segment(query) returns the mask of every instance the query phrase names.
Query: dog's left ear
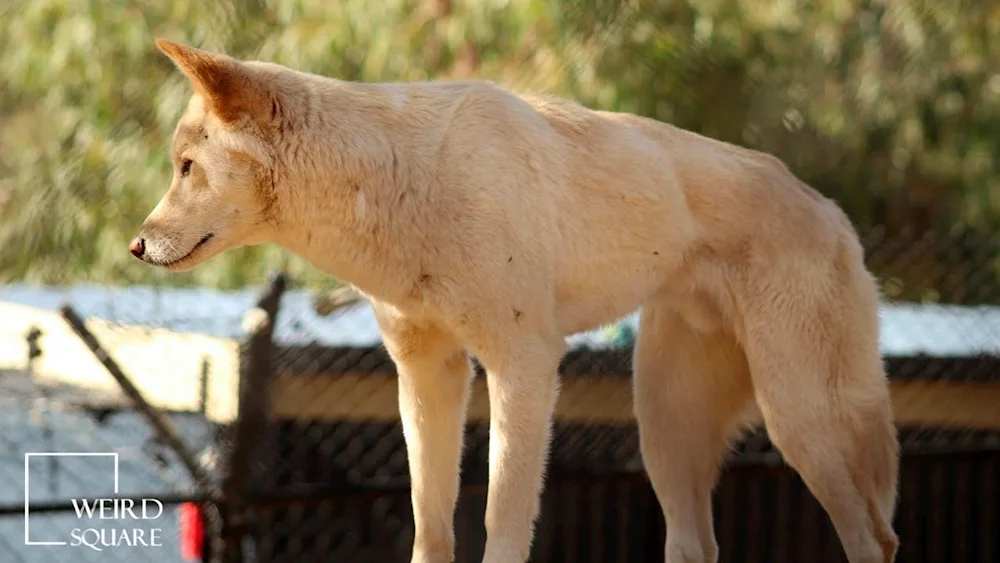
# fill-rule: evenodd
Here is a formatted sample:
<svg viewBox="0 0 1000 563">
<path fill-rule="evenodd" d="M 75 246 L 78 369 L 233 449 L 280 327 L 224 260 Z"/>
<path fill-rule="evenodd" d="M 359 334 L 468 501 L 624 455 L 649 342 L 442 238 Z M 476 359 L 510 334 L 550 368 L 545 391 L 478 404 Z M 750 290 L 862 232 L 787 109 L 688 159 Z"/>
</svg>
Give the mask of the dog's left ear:
<svg viewBox="0 0 1000 563">
<path fill-rule="evenodd" d="M 269 93 L 263 84 L 253 76 L 251 71 L 239 61 L 229 56 L 212 53 L 192 47 L 175 43 L 164 39 L 156 39 L 156 45 L 159 50 L 166 54 L 189 79 L 196 92 L 204 98 L 210 110 L 224 122 L 234 124 L 245 117 L 255 118 L 270 114 L 272 101 Z"/>
</svg>

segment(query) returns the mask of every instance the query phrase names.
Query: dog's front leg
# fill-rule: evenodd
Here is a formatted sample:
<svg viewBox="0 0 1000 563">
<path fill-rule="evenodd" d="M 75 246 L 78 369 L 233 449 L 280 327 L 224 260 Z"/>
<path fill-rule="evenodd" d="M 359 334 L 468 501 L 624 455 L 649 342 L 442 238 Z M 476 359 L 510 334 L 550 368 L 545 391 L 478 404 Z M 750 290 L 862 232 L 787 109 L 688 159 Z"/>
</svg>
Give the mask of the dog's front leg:
<svg viewBox="0 0 1000 563">
<path fill-rule="evenodd" d="M 468 359 L 463 352 L 436 363 L 404 362 L 399 368 L 399 402 L 411 481 L 411 498 L 414 516 L 415 532 L 412 563 L 452 563 L 454 559 L 454 531 L 453 518 L 459 490 L 460 461 L 470 374 Z"/>
<path fill-rule="evenodd" d="M 467 354 L 457 342 L 443 331 L 423 325 L 413 325 L 389 314 L 376 307 L 385 345 L 397 368 L 399 388 L 399 406 L 409 465 L 415 532 L 412 563 L 453 563 L 455 546 L 453 518 L 459 490 L 460 463 L 465 418 L 472 372 Z"/>
<path fill-rule="evenodd" d="M 487 540 L 483 563 L 524 563 L 529 557 L 535 521 L 539 511 L 539 499 L 550 437 L 551 419 L 558 391 L 557 369 L 563 348 L 533 341 L 512 353 L 511 357 L 496 358 L 486 365 L 490 403 L 489 484 L 486 515 Z"/>
</svg>

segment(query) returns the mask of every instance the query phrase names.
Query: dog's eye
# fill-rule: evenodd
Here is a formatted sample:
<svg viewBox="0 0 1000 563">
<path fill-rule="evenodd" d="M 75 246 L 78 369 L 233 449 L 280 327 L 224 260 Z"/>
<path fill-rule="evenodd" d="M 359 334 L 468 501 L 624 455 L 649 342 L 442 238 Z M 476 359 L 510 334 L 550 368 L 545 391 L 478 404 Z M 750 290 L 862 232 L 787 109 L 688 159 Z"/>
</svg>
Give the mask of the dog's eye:
<svg viewBox="0 0 1000 563">
<path fill-rule="evenodd" d="M 181 177 L 186 177 L 189 175 L 192 162 L 190 159 L 184 159 L 182 163 L 181 172 Z"/>
</svg>

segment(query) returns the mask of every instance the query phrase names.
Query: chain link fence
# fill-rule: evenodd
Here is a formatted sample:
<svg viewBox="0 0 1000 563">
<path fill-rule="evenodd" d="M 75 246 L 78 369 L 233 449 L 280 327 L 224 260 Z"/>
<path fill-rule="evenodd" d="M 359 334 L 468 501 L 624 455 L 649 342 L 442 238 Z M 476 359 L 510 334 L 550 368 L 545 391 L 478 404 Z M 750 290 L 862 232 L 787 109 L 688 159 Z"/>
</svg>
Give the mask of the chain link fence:
<svg viewBox="0 0 1000 563">
<path fill-rule="evenodd" d="M 397 412 L 395 368 L 382 346 L 371 307 L 348 290 L 316 293 L 277 278 L 264 294 L 138 287 L 46 289 L 12 286 L 1 290 L 0 381 L 0 479 L 11 485 L 0 491 L 0 556 L 10 561 L 311 561 L 408 562 L 413 536 L 406 451 Z M 882 341 L 904 453 L 896 526 L 902 541 L 899 562 L 996 561 L 1000 554 L 1000 326 L 999 288 L 983 270 L 997 269 L 997 239 L 953 233 L 916 236 L 864 230 L 870 265 L 883 286 Z M 659 507 L 645 477 L 631 410 L 630 348 L 635 328 L 633 315 L 616 325 L 569 337 L 570 350 L 559 368 L 563 381 L 533 562 L 644 562 L 661 560 L 664 531 Z M 756 430 L 733 447 L 714 498 L 721 561 L 843 561 L 839 543 L 824 512 L 771 445 L 764 430 Z M 462 468 L 462 492 L 456 514 L 457 562 L 476 562 L 482 557 L 488 446 L 488 407 L 483 376 L 475 379 Z M 185 447 L 179 453 L 141 404 L 135 403 L 57 311 L 64 302 L 86 319 L 89 331 L 156 413 L 164 416 Z M 157 499 L 163 511 L 151 520 L 94 519 L 79 515 L 73 499 Z M 158 530 L 159 546 L 102 545 L 101 529 Z M 77 542 L 74 530 L 89 530 L 98 547 L 25 545 L 26 540 Z M 181 454 L 189 455 L 207 478 L 200 481 Z M 117 454 L 117 484 L 110 460 L 89 454 Z M 25 536 L 24 498 L 29 499 L 29 535 Z M 29 456 L 46 452 L 82 455 Z"/>
<path fill-rule="evenodd" d="M 249 306 L 204 298 L 196 292 L 175 292 L 153 288 L 106 288 L 102 287 L 42 288 L 14 285 L 0 290 L 0 483 L 0 560 L 13 562 L 110 561 L 181 561 L 187 547 L 182 539 L 187 503 L 204 497 L 185 462 L 210 473 L 215 470 L 220 422 L 236 405 L 224 386 L 237 383 L 237 345 L 225 338 L 227 314 L 234 317 L 237 331 L 242 310 Z M 111 376 L 98 354 L 92 353 L 58 310 L 65 303 L 87 320 L 86 327 L 105 352 L 187 447 L 184 460 Z M 252 305 L 252 293 L 243 300 Z"/>
<path fill-rule="evenodd" d="M 881 337 L 904 454 L 897 525 L 902 539 L 899 561 L 994 561 L 1000 554 L 1000 343 L 999 287 L 992 278 L 998 265 L 997 238 L 961 232 L 912 234 L 863 229 L 871 269 L 878 275 L 884 296 Z M 370 306 L 338 294 L 312 298 L 294 290 L 283 297 L 275 322 L 268 431 L 256 449 L 253 488 L 263 499 L 250 532 L 260 561 L 408 561 L 413 534 L 405 448 L 397 412 L 395 370 L 380 341 Z M 634 315 L 613 326 L 569 338 L 570 350 L 560 367 L 562 387 L 533 561 L 657 561 L 664 555 L 661 511 L 644 476 L 631 409 L 630 346 L 635 327 Z M 840 544 L 825 514 L 760 428 L 734 447 L 715 497 L 716 526 L 721 549 L 720 561 L 843 561 Z M 477 376 L 471 401 L 462 468 L 463 488 L 455 519 L 458 538 L 456 561 L 479 562 L 485 540 L 483 521 L 487 475 L 488 411 L 484 379 Z"/>
</svg>

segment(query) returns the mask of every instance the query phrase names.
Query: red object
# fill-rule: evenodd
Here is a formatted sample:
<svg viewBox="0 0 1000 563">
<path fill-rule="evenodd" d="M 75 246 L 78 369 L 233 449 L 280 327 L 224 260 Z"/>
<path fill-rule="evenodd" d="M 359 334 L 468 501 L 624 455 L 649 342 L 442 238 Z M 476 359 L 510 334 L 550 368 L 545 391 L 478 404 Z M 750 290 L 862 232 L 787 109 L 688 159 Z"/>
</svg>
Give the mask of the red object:
<svg viewBox="0 0 1000 563">
<path fill-rule="evenodd" d="M 203 556 L 203 543 L 205 531 L 205 521 L 201 508 L 197 503 L 185 502 L 179 506 L 179 519 L 181 550 L 182 557 L 187 561 L 201 561 Z"/>
</svg>

